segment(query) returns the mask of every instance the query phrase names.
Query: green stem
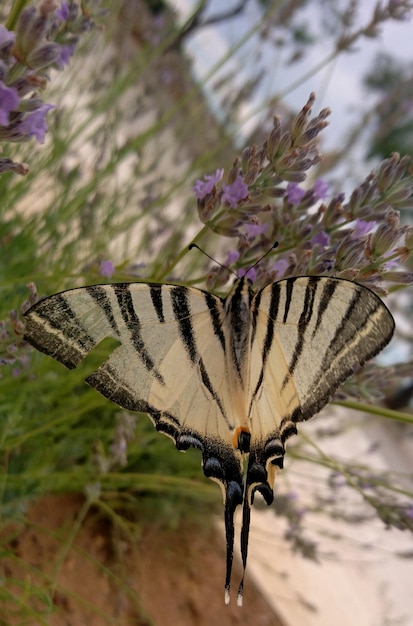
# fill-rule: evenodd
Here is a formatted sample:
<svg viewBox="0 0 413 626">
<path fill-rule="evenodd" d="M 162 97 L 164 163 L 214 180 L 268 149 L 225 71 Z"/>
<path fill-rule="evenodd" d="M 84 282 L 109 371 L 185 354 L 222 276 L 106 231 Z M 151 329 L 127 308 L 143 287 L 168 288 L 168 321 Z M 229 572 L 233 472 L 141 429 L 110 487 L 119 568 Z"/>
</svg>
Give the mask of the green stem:
<svg viewBox="0 0 413 626">
<path fill-rule="evenodd" d="M 15 0 L 13 4 L 8 17 L 5 23 L 5 27 L 10 31 L 14 30 L 18 20 L 20 14 L 24 7 L 28 4 L 29 0 Z"/>
<path fill-rule="evenodd" d="M 413 415 L 394 410 L 368 404 L 366 404 L 356 401 L 347 400 L 343 401 L 334 402 L 334 404 L 355 410 L 364 412 L 405 423 L 413 424 Z"/>
</svg>

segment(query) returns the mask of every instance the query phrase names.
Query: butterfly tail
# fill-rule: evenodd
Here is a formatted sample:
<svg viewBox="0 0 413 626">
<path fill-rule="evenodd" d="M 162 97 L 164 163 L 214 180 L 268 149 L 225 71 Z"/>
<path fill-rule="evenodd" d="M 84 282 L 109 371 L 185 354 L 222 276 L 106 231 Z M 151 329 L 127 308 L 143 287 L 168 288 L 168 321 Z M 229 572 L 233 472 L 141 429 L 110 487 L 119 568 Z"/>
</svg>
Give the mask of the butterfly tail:
<svg viewBox="0 0 413 626">
<path fill-rule="evenodd" d="M 234 537 L 235 534 L 234 519 L 235 512 L 238 505 L 242 504 L 242 491 L 238 482 L 232 481 L 227 484 L 224 511 L 225 526 L 226 540 L 226 566 L 225 589 L 225 604 L 229 604 L 232 567 L 233 561 Z"/>
<path fill-rule="evenodd" d="M 251 509 L 251 504 L 249 500 L 248 494 L 246 493 L 244 498 L 243 507 L 243 512 L 241 534 L 240 538 L 241 548 L 241 554 L 243 570 L 242 578 L 238 588 L 237 601 L 237 606 L 242 606 L 243 602 L 243 591 L 245 572 L 247 563 L 248 549 L 248 545 L 250 525 Z"/>
</svg>

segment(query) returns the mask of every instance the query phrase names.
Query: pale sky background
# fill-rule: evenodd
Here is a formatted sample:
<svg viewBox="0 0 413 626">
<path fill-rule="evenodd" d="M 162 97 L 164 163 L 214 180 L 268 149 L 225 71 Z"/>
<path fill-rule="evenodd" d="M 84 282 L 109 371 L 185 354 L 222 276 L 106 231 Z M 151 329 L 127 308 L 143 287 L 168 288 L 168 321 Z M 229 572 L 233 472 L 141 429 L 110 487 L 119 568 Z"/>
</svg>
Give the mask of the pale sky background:
<svg viewBox="0 0 413 626">
<path fill-rule="evenodd" d="M 376 39 L 363 38 L 357 44 L 357 52 L 343 54 L 330 65 L 294 89 L 285 97 L 285 101 L 294 109 L 299 110 L 305 102 L 310 92 L 315 91 L 317 95 L 317 101 L 314 107 L 314 114 L 324 107 L 332 109 L 329 128 L 323 134 L 323 148 L 332 149 L 344 137 L 352 120 L 360 118 L 354 108 L 368 108 L 369 103 L 365 101 L 366 93 L 361 84 L 362 76 L 372 67 L 373 59 L 378 52 L 387 52 L 401 59 L 413 60 L 413 20 L 405 22 L 388 21 L 384 23 L 380 36 Z M 203 29 L 196 35 L 188 38 L 188 51 L 194 59 L 197 76 L 203 78 L 228 51 L 228 42 L 237 40 L 253 21 L 253 16 L 247 16 L 229 21 L 222 29 L 213 28 Z M 262 100 L 271 92 L 282 92 L 302 77 L 304 71 L 313 67 L 328 55 L 331 49 L 329 43 L 321 43 L 311 47 L 311 55 L 305 65 L 301 63 L 296 67 L 283 65 L 282 58 L 276 67 L 273 58 L 264 52 L 263 62 L 267 65 L 266 75 L 259 96 Z M 230 61 L 241 75 L 250 76 L 256 66 L 252 62 L 248 64 L 248 53 L 244 48 Z M 376 4 L 376 0 L 363 0 L 360 4 L 358 25 L 367 24 Z M 173 5 L 184 20 L 196 4 L 195 0 L 171 0 Z M 310 3 L 306 10 L 305 19 L 316 24 L 321 18 L 318 5 Z M 222 1 L 213 0 L 211 14 L 219 13 L 222 9 Z M 229 8 L 235 2 L 227 2 L 224 7 Z M 245 110 L 246 119 L 250 118 L 251 112 Z M 358 160 L 356 150 L 353 159 Z"/>
</svg>

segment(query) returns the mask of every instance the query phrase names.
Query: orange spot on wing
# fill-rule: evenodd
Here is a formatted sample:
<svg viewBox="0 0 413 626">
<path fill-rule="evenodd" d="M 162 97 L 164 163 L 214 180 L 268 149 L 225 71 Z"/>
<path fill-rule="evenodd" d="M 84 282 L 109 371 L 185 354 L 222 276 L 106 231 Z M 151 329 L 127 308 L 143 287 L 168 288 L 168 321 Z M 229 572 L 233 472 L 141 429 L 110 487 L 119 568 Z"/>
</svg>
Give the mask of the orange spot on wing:
<svg viewBox="0 0 413 626">
<path fill-rule="evenodd" d="M 248 427 L 244 426 L 239 426 L 234 430 L 231 441 L 234 448 L 237 449 L 239 448 L 239 444 L 241 433 L 244 432 L 250 434 L 250 431 Z"/>
</svg>

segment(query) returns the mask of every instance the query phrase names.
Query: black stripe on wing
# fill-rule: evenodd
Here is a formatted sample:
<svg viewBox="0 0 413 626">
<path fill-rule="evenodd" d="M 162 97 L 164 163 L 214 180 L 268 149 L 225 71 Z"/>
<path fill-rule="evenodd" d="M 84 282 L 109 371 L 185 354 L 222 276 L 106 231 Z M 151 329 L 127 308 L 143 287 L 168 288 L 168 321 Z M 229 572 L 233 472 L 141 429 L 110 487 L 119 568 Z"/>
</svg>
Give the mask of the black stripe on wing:
<svg viewBox="0 0 413 626">
<path fill-rule="evenodd" d="M 130 334 L 130 340 L 148 372 L 162 385 L 166 385 L 164 379 L 157 368 L 148 348 L 146 345 L 141 333 L 141 323 L 134 306 L 129 284 L 114 284 L 113 289 L 116 296 L 121 314 L 127 328 Z"/>
<path fill-rule="evenodd" d="M 317 311 L 317 318 L 315 326 L 312 334 L 312 338 L 314 338 L 323 321 L 324 316 L 328 311 L 330 301 L 333 297 L 339 283 L 337 280 L 333 280 L 324 280 L 324 285 Z"/>
<path fill-rule="evenodd" d="M 150 295 L 153 307 L 157 315 L 158 319 L 160 323 L 165 323 L 164 312 L 163 307 L 162 288 L 162 284 L 148 284 L 150 291 Z"/>
<path fill-rule="evenodd" d="M 262 359 L 262 364 L 261 369 L 257 383 L 252 395 L 248 414 L 250 414 L 253 403 L 261 387 L 263 380 L 268 357 L 274 340 L 274 329 L 275 321 L 278 315 L 279 306 L 280 290 L 278 283 L 272 285 L 270 305 L 267 322 L 267 328 L 263 346 Z M 253 327 L 251 337 L 251 346 L 253 343 L 255 338 L 256 328 L 256 321 L 260 305 L 262 290 L 256 295 L 253 302 L 252 319 Z"/>
<path fill-rule="evenodd" d="M 223 302 L 216 297 L 205 291 L 205 301 L 209 311 L 212 324 L 215 336 L 219 339 L 222 349 L 223 353 L 226 354 L 226 348 L 225 337 L 222 328 L 222 324 Z"/>
<path fill-rule="evenodd" d="M 182 286 L 178 286 L 171 289 L 171 299 L 174 315 L 178 325 L 179 333 L 189 359 L 193 365 L 197 366 L 202 383 L 209 393 L 217 405 L 224 419 L 228 422 L 228 418 L 225 411 L 222 400 L 213 385 L 202 358 L 198 350 L 194 331 L 192 323 L 192 314 L 190 304 L 190 290 Z M 224 351 L 225 345 L 225 339 L 220 325 L 218 325 L 218 311 L 216 307 L 216 300 L 211 307 L 211 298 L 204 298 L 207 304 L 215 334 L 219 339 Z"/>
<path fill-rule="evenodd" d="M 298 324 L 298 336 L 294 351 L 290 362 L 288 365 L 288 371 L 282 383 L 282 390 L 286 385 L 290 378 L 294 375 L 294 371 L 304 348 L 304 337 L 313 313 L 314 301 L 319 277 L 309 277 L 307 283 L 302 309 Z M 287 323 L 289 310 L 293 295 L 294 282 L 297 279 L 291 278 L 287 280 L 287 291 L 288 295 L 286 307 L 284 312 L 283 323 Z"/>
<path fill-rule="evenodd" d="M 119 328 L 114 315 L 113 308 L 112 304 L 108 296 L 107 287 L 102 286 L 98 285 L 91 286 L 85 287 L 86 291 L 99 307 L 103 313 L 109 325 L 113 331 L 116 337 L 120 336 Z"/>
</svg>

